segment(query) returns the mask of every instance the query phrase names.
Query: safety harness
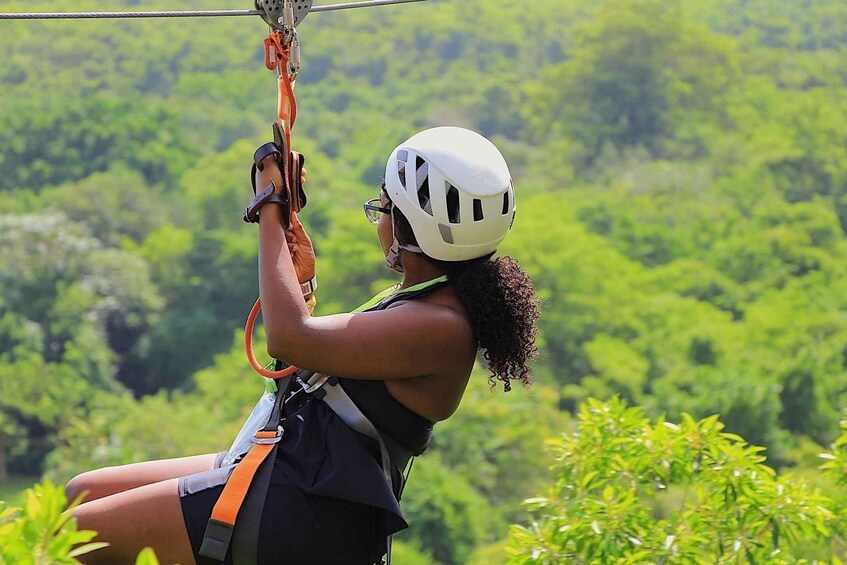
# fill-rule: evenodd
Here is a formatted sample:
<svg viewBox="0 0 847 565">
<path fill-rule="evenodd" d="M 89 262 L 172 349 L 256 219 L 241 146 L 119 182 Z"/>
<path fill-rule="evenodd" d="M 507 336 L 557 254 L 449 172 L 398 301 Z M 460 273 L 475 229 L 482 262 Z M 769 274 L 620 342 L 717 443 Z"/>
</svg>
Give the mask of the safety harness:
<svg viewBox="0 0 847 565">
<path fill-rule="evenodd" d="M 199 554 L 223 562 L 231 544 L 234 565 L 254 565 L 257 561 L 260 523 L 278 446 L 284 432 L 281 422 L 284 404 L 296 394 L 309 394 L 314 400 L 324 402 L 349 428 L 373 440 L 379 445 L 381 466 L 385 479 L 399 499 L 408 476 L 406 471 L 414 454 L 378 430 L 340 386 L 338 378 L 296 369 L 289 374 L 274 380 L 277 396 L 270 416 L 263 427 L 254 433 L 250 449 L 235 466 L 212 512 Z M 447 276 L 443 276 L 402 290 L 394 285 L 353 311 L 360 312 L 374 308 L 385 302 L 412 298 L 447 282 Z M 387 538 L 386 565 L 391 563 L 392 535 Z M 283 362 L 276 361 L 277 374 L 288 372 L 292 368 L 282 369 Z M 393 467 L 401 471 L 396 477 L 393 471 Z"/>
</svg>

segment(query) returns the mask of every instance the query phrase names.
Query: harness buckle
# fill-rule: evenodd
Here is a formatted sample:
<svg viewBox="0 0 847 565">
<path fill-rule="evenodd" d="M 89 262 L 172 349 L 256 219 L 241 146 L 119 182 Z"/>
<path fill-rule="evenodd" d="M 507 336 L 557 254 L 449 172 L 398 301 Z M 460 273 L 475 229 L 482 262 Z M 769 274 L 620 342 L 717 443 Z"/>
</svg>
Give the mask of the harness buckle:
<svg viewBox="0 0 847 565">
<path fill-rule="evenodd" d="M 282 426 L 279 426 L 275 432 L 271 432 L 263 430 L 259 430 L 252 439 L 252 443 L 260 445 L 270 445 L 279 443 L 283 434 L 284 430 Z"/>
<path fill-rule="evenodd" d="M 297 380 L 300 385 L 302 389 L 305 393 L 310 394 L 314 393 L 320 389 L 330 378 L 329 376 L 316 374 L 314 375 L 312 379 L 305 381 L 299 378 Z M 319 377 L 316 380 L 315 377 Z"/>
</svg>

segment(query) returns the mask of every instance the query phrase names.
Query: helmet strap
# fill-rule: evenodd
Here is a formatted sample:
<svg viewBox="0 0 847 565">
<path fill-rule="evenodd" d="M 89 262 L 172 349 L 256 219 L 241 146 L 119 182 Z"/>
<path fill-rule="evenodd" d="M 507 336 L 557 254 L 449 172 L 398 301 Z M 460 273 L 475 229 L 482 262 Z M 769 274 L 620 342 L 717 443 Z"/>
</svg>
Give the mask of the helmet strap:
<svg viewBox="0 0 847 565">
<path fill-rule="evenodd" d="M 392 270 L 399 273 L 404 273 L 404 268 L 402 262 L 402 252 L 403 250 L 415 253 L 423 253 L 422 249 L 417 246 L 409 244 L 401 244 L 397 238 L 395 230 L 394 218 L 392 216 L 392 242 L 385 259 L 387 266 Z"/>
<path fill-rule="evenodd" d="M 395 237 L 389 250 L 385 260 L 387 265 L 391 270 L 399 273 L 403 273 L 404 269 L 402 264 L 399 241 Z"/>
</svg>

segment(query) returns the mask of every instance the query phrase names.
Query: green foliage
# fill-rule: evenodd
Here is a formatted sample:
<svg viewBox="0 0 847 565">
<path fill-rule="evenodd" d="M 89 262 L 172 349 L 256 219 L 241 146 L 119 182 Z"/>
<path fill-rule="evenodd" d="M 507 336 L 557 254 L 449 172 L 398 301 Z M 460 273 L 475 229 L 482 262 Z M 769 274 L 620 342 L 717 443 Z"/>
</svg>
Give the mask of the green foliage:
<svg viewBox="0 0 847 565">
<path fill-rule="evenodd" d="M 432 557 L 425 552 L 417 549 L 409 544 L 397 541 L 393 545 L 392 556 L 392 560 L 397 563 L 401 563 L 409 565 L 432 565 L 433 561 Z"/>
<path fill-rule="evenodd" d="M 25 503 L 22 508 L 8 507 L 0 500 L 0 565 L 42 565 L 77 564 L 81 562 L 75 558 L 108 546 L 106 542 L 92 542 L 98 532 L 86 530 L 77 530 L 76 521 L 72 516 L 72 511 L 80 501 L 72 501 L 68 504 L 63 490 L 49 481 L 45 481 L 27 490 Z M 138 554 L 136 565 L 160 565 L 155 553 L 151 548 L 146 548 Z"/>
<path fill-rule="evenodd" d="M 19 472 L 37 473 L 41 471 L 41 461 L 57 444 L 57 434 L 71 418 L 78 416 L 83 417 L 92 409 L 98 390 L 69 364 L 46 363 L 39 356 L 31 354 L 10 362 L 0 361 L 0 452 L 0 458 L 8 458 L 10 467 Z"/>
<path fill-rule="evenodd" d="M 93 173 L 106 171 L 117 162 L 123 162 L 142 173 L 149 184 L 171 184 L 192 158 L 191 149 L 184 141 L 173 110 L 163 105 L 152 105 L 139 98 L 115 100 L 99 95 L 82 100 L 65 99 L 63 104 L 43 106 L 23 99 L 19 107 L 12 106 L 0 116 L 0 144 L 5 148 L 0 160 L 0 190 L 39 190 L 44 186 L 83 179 Z M 32 118 L 36 113 L 39 119 L 33 123 Z M 21 162 L 29 163 L 27 167 L 20 167 Z"/>
<path fill-rule="evenodd" d="M 0 500 L 11 506 L 20 506 L 25 499 L 26 490 L 31 487 L 39 481 L 39 476 L 27 475 L 10 474 L 0 481 Z"/>
<path fill-rule="evenodd" d="M 404 492 L 404 512 L 412 527 L 412 531 L 400 534 L 398 538 L 405 541 L 409 535 L 415 540 L 415 545 L 426 549 L 439 564 L 450 565 L 464 563 L 473 549 L 479 545 L 495 541 L 494 532 L 502 531 L 504 524 L 491 505 L 464 479 L 451 473 L 441 463 L 437 455 L 428 455 L 418 458 L 413 469 L 414 476 Z"/>
<path fill-rule="evenodd" d="M 43 334 L 43 346 L 38 351 L 47 361 L 62 362 L 68 353 L 84 344 L 89 351 L 84 353 L 90 372 L 88 379 L 101 385 L 108 385 L 112 378 L 113 367 L 110 363 L 109 354 L 128 355 L 150 329 L 162 304 L 160 296 L 150 280 L 147 265 L 136 256 L 113 249 L 106 249 L 100 241 L 92 237 L 84 226 L 71 222 L 59 214 L 41 214 L 37 216 L 1 215 L 0 221 L 0 282 L 4 289 L 4 306 L 21 318 L 39 326 Z"/>
<path fill-rule="evenodd" d="M 775 471 L 763 463 L 762 448 L 747 444 L 741 437 L 724 432 L 717 415 L 698 421 L 685 415 L 679 425 L 661 419 L 652 425 L 639 408 L 629 408 L 619 399 L 604 403 L 592 399 L 580 407 L 578 431 L 550 441 L 555 458 L 556 481 L 546 496 L 526 501 L 534 518 L 529 527 L 514 526 L 511 538 L 512 563 L 637 563 L 645 561 L 667 563 L 739 563 L 800 563 L 789 545 L 803 539 L 829 540 L 836 522 L 833 501 L 791 474 L 777 477 Z M 655 512 L 674 489 L 684 488 L 679 505 L 664 516 Z"/>
<path fill-rule="evenodd" d="M 622 397 L 652 417 L 701 419 L 719 413 L 726 429 L 765 447 L 772 465 L 794 465 L 797 450 L 834 442 L 847 397 L 844 385 L 847 296 L 847 157 L 844 153 L 847 69 L 847 8 L 842 0 L 792 2 L 787 0 L 613 1 L 594 2 L 465 0 L 313 15 L 302 28 L 304 67 L 297 85 L 300 109 L 294 144 L 308 156 L 310 203 L 303 217 L 319 251 L 319 314 L 349 310 L 397 279 L 384 267 L 373 229 L 361 216 L 360 203 L 376 194 L 386 156 L 400 139 L 430 124 L 466 125 L 491 136 L 507 156 L 518 188 L 519 218 L 500 251 L 516 256 L 533 277 L 543 304 L 536 393 L 491 396 L 478 375 L 455 418 L 438 426 L 428 472 L 441 485 L 445 472 L 459 479 L 458 503 L 442 492 L 427 502 L 427 516 L 448 516 L 471 533 L 435 540 L 441 558 L 490 563 L 506 521 L 520 521 L 517 501 L 542 490 L 549 476 L 539 443 L 570 425 L 567 414 L 588 398 Z M 261 41 L 266 27 L 256 18 L 175 21 L 2 22 L 0 34 L 0 193 L 0 467 L 39 472 L 46 457 L 51 476 L 63 478 L 89 467 L 224 448 L 261 389 L 244 362 L 237 333 L 257 292 L 255 231 L 238 219 L 250 192 L 247 173 L 253 148 L 267 137 L 275 108 L 274 77 L 261 64 Z M 164 0 L 116 0 L 112 9 L 174 8 Z M 490 522 L 490 533 L 480 533 L 460 504 L 479 509 Z M 202 447 L 180 433 L 200 420 L 208 426 Z M 32 1 L 0 0 L 1 11 L 37 10 Z M 75 0 L 74 10 L 103 9 L 96 0 Z M 183 9 L 209 8 L 203 0 L 184 0 Z M 684 498 L 673 485 L 666 500 Z"/>
<path fill-rule="evenodd" d="M 47 476 L 56 481 L 66 481 L 75 475 L 90 469 L 133 462 L 216 452 L 227 449 L 264 389 L 262 382 L 246 362 L 243 346 L 243 333 L 238 333 L 232 341 L 230 352 L 215 356 L 213 365 L 194 374 L 191 392 L 160 393 L 135 400 L 129 396 L 104 395 L 98 398 L 96 412 L 67 419 L 57 436 L 58 445 L 46 460 Z M 186 434 L 185 430 L 199 427 L 203 429 L 202 434 Z"/>
<path fill-rule="evenodd" d="M 100 542 L 90 542 L 96 537 L 96 531 L 78 530 L 70 511 L 79 501 L 75 501 L 63 512 L 66 500 L 63 490 L 49 482 L 44 482 L 28 490 L 23 508 L 8 508 L 0 501 L 0 562 L 4 565 L 30 564 L 36 565 L 73 564 L 80 562 L 73 558 L 92 552 L 109 544 Z"/>
<path fill-rule="evenodd" d="M 137 557 L 136 564 L 134 565 L 159 565 L 159 562 L 156 556 L 154 551 L 150 548 L 146 548 L 141 551 Z"/>
<path fill-rule="evenodd" d="M 847 486 L 847 419 L 841 420 L 841 434 L 835 441 L 832 446 L 832 451 L 821 455 L 821 457 L 827 461 L 821 466 L 838 480 L 841 485 Z"/>
<path fill-rule="evenodd" d="M 702 141 L 693 136 L 697 120 L 717 118 L 719 97 L 729 88 L 736 76 L 735 49 L 731 42 L 686 18 L 678 4 L 634 0 L 604 5 L 596 16 L 575 30 L 574 47 L 566 60 L 546 69 L 523 116 L 531 125 L 531 131 L 546 138 L 564 136 L 577 141 L 580 150 L 575 158 L 590 165 L 607 144 L 619 150 L 627 146 L 644 146 L 655 156 L 698 153 Z M 679 140 L 688 145 L 678 149 L 674 146 Z M 556 103 L 560 99 L 568 100 L 566 104 Z"/>
<path fill-rule="evenodd" d="M 221 230 L 189 232 L 166 225 L 150 235 L 151 241 L 142 245 L 139 252 L 150 257 L 152 270 L 160 275 L 159 286 L 167 305 L 161 320 L 151 331 L 144 349 L 137 352 L 133 390 L 140 394 L 149 394 L 186 385 L 193 372 L 207 366 L 214 355 L 230 346 L 234 329 L 242 326 L 258 293 L 255 234 L 249 233 L 232 234 Z"/>
<path fill-rule="evenodd" d="M 504 393 L 499 388 L 491 389 L 486 378 L 486 373 L 478 368 L 473 374 L 458 411 L 448 420 L 437 425 L 430 450 L 438 455 L 442 463 L 453 475 L 462 477 L 478 492 L 486 498 L 497 514 L 510 521 L 521 518 L 520 503 L 553 480 L 548 468 L 544 439 L 559 433 L 570 424 L 570 416 L 557 408 L 558 395 L 555 390 L 542 384 L 536 384 L 530 389 Z M 506 535 L 506 529 L 494 532 L 498 537 Z M 417 483 L 416 472 L 412 472 L 411 483 Z"/>
<path fill-rule="evenodd" d="M 825 461 L 820 467 L 843 488 L 847 487 L 847 413 L 845 413 L 845 419 L 841 421 L 841 435 L 833 442 L 831 450 L 820 454 L 820 458 Z M 837 499 L 834 511 L 837 518 L 835 529 L 843 540 L 847 538 L 847 496 Z"/>
</svg>

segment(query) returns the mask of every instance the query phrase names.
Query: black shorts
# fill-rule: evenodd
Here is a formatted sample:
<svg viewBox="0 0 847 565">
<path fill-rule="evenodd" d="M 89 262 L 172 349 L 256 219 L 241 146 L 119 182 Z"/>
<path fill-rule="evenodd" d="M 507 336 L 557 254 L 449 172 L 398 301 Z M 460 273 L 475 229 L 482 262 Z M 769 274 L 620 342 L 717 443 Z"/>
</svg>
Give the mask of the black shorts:
<svg viewBox="0 0 847 565">
<path fill-rule="evenodd" d="M 309 495 L 274 472 L 260 523 L 258 556 L 260 565 L 282 564 L 289 565 L 371 565 L 377 561 L 385 542 L 377 536 L 377 510 L 373 507 L 340 499 Z M 221 565 L 218 561 L 198 555 L 209 517 L 234 466 L 219 467 L 225 453 L 219 453 L 213 470 L 179 478 L 179 492 L 184 520 L 197 565 Z M 230 565 L 232 561 L 231 548 L 224 563 Z"/>
</svg>

